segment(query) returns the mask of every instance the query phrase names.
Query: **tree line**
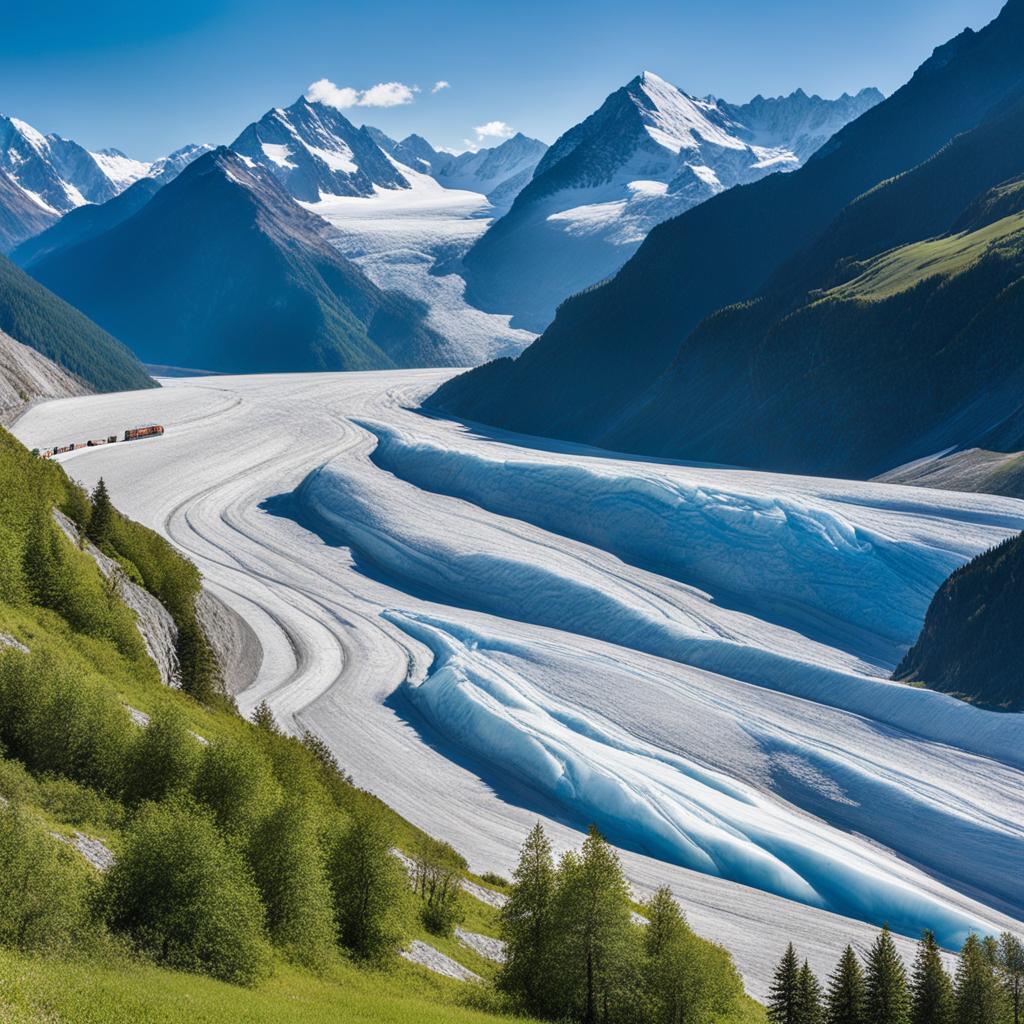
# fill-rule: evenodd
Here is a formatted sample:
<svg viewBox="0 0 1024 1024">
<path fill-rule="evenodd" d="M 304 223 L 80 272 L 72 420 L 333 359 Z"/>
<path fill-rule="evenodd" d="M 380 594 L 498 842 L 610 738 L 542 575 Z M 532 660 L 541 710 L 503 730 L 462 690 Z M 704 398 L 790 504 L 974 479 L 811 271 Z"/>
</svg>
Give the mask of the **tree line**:
<svg viewBox="0 0 1024 1024">
<path fill-rule="evenodd" d="M 501 934 L 506 943 L 506 960 L 495 982 L 519 1011 L 544 1019 L 589 1024 L 685 1024 L 723 1020 L 742 1011 L 743 985 L 727 951 L 695 935 L 667 887 L 659 890 L 640 907 L 642 918 L 635 914 L 631 894 L 616 853 L 593 826 L 579 851 L 568 851 L 558 861 L 540 823 L 529 833 L 521 851 L 508 899 L 500 914 Z"/>
<path fill-rule="evenodd" d="M 791 942 L 775 970 L 768 1005 L 769 1024 L 1021 1024 L 1024 1007 L 1024 943 L 1008 932 L 997 939 L 970 934 L 959 953 L 954 976 L 947 974 L 935 935 L 927 930 L 922 934 L 909 975 L 888 928 L 883 928 L 867 953 L 863 965 L 850 945 L 845 949 L 824 990 L 805 959 L 802 964 Z"/>
</svg>

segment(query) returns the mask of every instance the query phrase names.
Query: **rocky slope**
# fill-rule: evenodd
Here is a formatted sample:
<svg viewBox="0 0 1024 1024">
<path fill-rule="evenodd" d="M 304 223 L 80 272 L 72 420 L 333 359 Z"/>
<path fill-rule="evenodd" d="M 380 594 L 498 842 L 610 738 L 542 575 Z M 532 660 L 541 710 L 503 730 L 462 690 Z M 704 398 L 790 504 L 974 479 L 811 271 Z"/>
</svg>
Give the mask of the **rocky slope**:
<svg viewBox="0 0 1024 1024">
<path fill-rule="evenodd" d="M 34 402 L 67 397 L 88 393 L 90 389 L 79 379 L 35 350 L 16 341 L 0 330 L 0 425 L 8 425 Z"/>
</svg>

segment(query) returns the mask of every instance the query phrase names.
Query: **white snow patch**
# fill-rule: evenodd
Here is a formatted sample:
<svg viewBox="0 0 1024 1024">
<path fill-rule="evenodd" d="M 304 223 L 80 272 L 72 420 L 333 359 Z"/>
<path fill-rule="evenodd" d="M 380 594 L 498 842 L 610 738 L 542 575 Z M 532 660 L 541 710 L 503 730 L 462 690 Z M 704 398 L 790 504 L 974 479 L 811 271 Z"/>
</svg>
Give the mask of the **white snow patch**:
<svg viewBox="0 0 1024 1024">
<path fill-rule="evenodd" d="M 482 957 L 496 963 L 504 963 L 506 956 L 506 943 L 500 939 L 468 931 L 457 926 L 455 933 L 457 939 L 464 945 Z"/>
<path fill-rule="evenodd" d="M 123 190 L 149 174 L 152 166 L 150 163 L 139 161 L 120 154 L 112 153 L 90 152 L 90 155 L 103 173 L 119 190 Z"/>
<path fill-rule="evenodd" d="M 406 960 L 424 967 L 433 972 L 459 981 L 470 982 L 479 982 L 483 979 L 474 972 L 465 967 L 435 948 L 420 940 L 414 939 L 407 950 L 403 950 L 400 955 Z"/>
<path fill-rule="evenodd" d="M 293 154 L 288 145 L 263 142 L 261 147 L 266 156 L 277 165 L 283 168 L 289 168 L 294 169 L 297 165 L 293 163 L 290 159 Z"/>
</svg>

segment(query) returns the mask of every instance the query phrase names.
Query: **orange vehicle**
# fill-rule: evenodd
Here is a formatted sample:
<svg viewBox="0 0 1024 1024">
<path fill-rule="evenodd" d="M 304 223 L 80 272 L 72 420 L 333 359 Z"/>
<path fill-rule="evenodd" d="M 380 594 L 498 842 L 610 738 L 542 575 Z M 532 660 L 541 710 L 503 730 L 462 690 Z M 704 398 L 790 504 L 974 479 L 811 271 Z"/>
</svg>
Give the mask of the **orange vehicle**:
<svg viewBox="0 0 1024 1024">
<path fill-rule="evenodd" d="M 162 435 L 164 432 L 164 426 L 156 424 L 151 424 L 125 430 L 123 440 L 128 441 Z"/>
</svg>

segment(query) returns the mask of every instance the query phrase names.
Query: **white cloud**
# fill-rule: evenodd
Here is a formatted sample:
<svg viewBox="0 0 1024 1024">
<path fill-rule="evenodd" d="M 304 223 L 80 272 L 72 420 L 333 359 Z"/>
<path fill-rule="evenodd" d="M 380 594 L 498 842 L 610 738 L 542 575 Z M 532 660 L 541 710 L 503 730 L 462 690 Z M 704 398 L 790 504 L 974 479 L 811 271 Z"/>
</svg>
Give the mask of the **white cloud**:
<svg viewBox="0 0 1024 1024">
<path fill-rule="evenodd" d="M 333 83 L 326 79 L 320 79 L 309 86 L 305 95 L 307 100 L 312 103 L 320 103 L 340 109 L 345 109 L 357 105 L 360 95 L 358 91 L 349 87 L 340 88 Z"/>
<path fill-rule="evenodd" d="M 339 87 L 327 79 L 321 79 L 311 84 L 304 95 L 309 102 L 317 102 L 343 110 L 356 106 L 385 108 L 413 103 L 415 93 L 420 91 L 417 86 L 409 86 L 399 82 L 379 83 L 366 90 L 362 91 L 349 87 Z"/>
<path fill-rule="evenodd" d="M 482 125 L 474 127 L 478 142 L 487 139 L 506 139 L 514 136 L 514 130 L 505 122 L 498 120 L 494 120 Z"/>
<path fill-rule="evenodd" d="M 430 91 L 435 94 L 443 90 L 450 88 L 450 83 L 445 80 L 437 80 Z"/>
<path fill-rule="evenodd" d="M 360 98 L 358 105 L 369 107 L 392 107 L 412 103 L 416 92 L 420 91 L 416 85 L 411 87 L 399 82 L 390 82 L 378 84 L 365 91 Z"/>
</svg>

